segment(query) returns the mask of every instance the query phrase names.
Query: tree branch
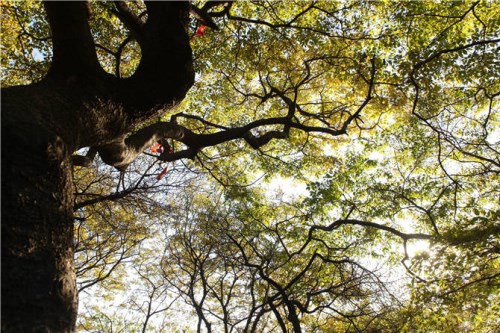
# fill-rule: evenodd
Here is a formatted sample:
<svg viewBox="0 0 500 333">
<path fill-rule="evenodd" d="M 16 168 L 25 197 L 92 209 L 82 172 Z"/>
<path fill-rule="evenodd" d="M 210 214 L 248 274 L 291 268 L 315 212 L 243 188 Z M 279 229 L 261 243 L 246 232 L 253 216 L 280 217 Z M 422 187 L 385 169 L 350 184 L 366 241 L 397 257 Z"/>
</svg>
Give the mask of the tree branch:
<svg viewBox="0 0 500 333">
<path fill-rule="evenodd" d="M 53 60 L 49 75 L 53 75 L 62 76 L 66 78 L 74 75 L 81 76 L 95 75 L 104 72 L 99 63 L 97 57 L 93 39 L 88 22 L 89 12 L 88 3 L 83 1 L 73 2 L 52 2 L 46 1 L 44 4 L 51 30 L 53 46 Z"/>
<path fill-rule="evenodd" d="M 199 8 L 192 4 L 191 5 L 190 11 L 192 15 L 204 25 L 209 27 L 215 30 L 219 30 L 217 26 L 207 11 L 202 8 L 202 9 Z"/>
<path fill-rule="evenodd" d="M 155 143 L 165 138 L 170 138 L 180 140 L 183 138 L 184 134 L 183 128 L 173 123 L 159 122 L 146 127 L 129 136 L 129 137 L 120 139 L 112 143 L 96 147 L 102 160 L 107 164 L 113 166 L 123 172 L 137 157 L 140 154 L 146 149 L 150 147 Z"/>
<path fill-rule="evenodd" d="M 493 43 L 499 43 L 500 39 L 494 39 L 490 40 L 487 40 L 477 41 L 467 44 L 458 46 L 454 48 L 442 50 L 438 51 L 431 55 L 427 58 L 419 62 L 413 66 L 412 74 L 414 75 L 416 72 L 418 70 L 423 66 L 428 63 L 438 58 L 442 55 L 459 51 L 464 50 L 468 48 L 480 45 L 484 45 Z"/>
<path fill-rule="evenodd" d="M 115 6 L 117 10 L 113 12 L 127 28 L 130 32 L 133 37 L 141 46 L 142 38 L 142 32 L 144 24 L 139 17 L 136 16 L 130 9 L 125 1 L 114 1 Z"/>
<path fill-rule="evenodd" d="M 312 237 L 312 233 L 316 230 L 328 231 L 332 231 L 343 225 L 355 225 L 373 228 L 386 231 L 391 233 L 405 240 L 414 239 L 429 240 L 433 237 L 431 235 L 419 233 L 412 233 L 410 234 L 401 232 L 391 227 L 384 225 L 372 222 L 363 221 L 354 219 L 346 219 L 344 220 L 338 220 L 334 222 L 327 226 L 313 226 L 310 228 L 309 235 L 308 239 Z"/>
<path fill-rule="evenodd" d="M 131 77 L 123 81 L 123 85 L 120 91 L 120 98 L 133 123 L 139 123 L 152 117 L 163 111 L 167 107 L 172 107 L 182 100 L 194 82 L 194 74 L 192 53 L 187 32 L 189 13 L 189 2 L 169 2 L 151 1 L 146 3 L 148 18 L 142 29 L 140 45 L 141 49 L 141 58 L 138 68 Z"/>
<path fill-rule="evenodd" d="M 271 130 L 259 136 L 252 134 L 251 130 L 259 127 L 277 125 L 283 125 L 286 127 L 295 128 L 307 132 L 319 132 L 335 136 L 345 134 L 344 130 L 334 130 L 327 128 L 308 126 L 293 122 L 288 116 L 275 118 L 259 119 L 244 126 L 232 128 L 227 128 L 220 126 L 216 126 L 225 129 L 218 132 L 206 134 L 198 134 L 182 126 L 175 123 L 176 117 L 181 115 L 175 115 L 172 122 L 161 122 L 145 127 L 127 138 L 121 138 L 112 143 L 96 147 L 103 161 L 107 164 L 113 166 L 119 170 L 123 171 L 136 159 L 138 155 L 158 141 L 169 138 L 183 143 L 189 148 L 172 153 L 166 150 L 158 158 L 163 161 L 173 161 L 185 158 L 193 159 L 200 149 L 216 145 L 238 139 L 244 139 L 252 148 L 257 149 L 274 139 L 284 139 L 288 137 L 287 131 Z M 87 160 L 86 164 L 76 164 L 85 166 L 91 164 Z M 80 158 L 74 158 L 75 162 Z"/>
</svg>

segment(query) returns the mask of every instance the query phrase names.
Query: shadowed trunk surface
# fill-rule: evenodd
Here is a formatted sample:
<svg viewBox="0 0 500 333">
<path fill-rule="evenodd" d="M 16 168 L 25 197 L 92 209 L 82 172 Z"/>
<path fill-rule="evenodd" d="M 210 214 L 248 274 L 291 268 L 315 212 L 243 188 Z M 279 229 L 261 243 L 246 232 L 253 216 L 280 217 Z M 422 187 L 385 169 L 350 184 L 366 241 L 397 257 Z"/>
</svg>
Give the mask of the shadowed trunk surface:
<svg viewBox="0 0 500 333">
<path fill-rule="evenodd" d="M 80 147 L 92 146 L 97 147 L 123 141 L 125 137 L 135 126 L 164 112 L 182 100 L 193 82 L 192 55 L 186 30 L 189 6 L 185 3 L 147 3 L 149 17 L 139 33 L 143 57 L 135 75 L 128 79 L 117 79 L 105 73 L 98 63 L 89 27 L 86 4 L 82 2 L 46 2 L 45 6 L 52 33 L 54 57 L 49 74 L 41 82 L 31 85 L 2 89 L 2 332 L 74 332 L 77 312 L 77 295 L 73 259 L 73 199 L 71 179 L 71 154 Z"/>
</svg>

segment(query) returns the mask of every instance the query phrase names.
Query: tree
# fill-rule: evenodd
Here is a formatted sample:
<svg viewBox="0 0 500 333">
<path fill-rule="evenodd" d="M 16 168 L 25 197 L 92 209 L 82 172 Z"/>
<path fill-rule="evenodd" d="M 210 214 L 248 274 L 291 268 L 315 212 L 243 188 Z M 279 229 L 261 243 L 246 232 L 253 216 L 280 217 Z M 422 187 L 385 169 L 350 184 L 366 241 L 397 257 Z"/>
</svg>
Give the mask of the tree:
<svg viewBox="0 0 500 333">
<path fill-rule="evenodd" d="M 2 262 L 3 328 L 7 333 L 32 330 L 63 332 L 73 331 L 76 318 L 77 303 L 75 277 L 73 269 L 73 209 L 70 156 L 78 147 L 95 146 L 103 158 L 108 153 L 108 163 L 121 165 L 124 157 L 140 147 L 125 143 L 125 135 L 139 124 L 158 115 L 165 107 L 174 105 L 183 99 L 193 80 L 192 59 L 186 29 L 189 5 L 176 3 L 148 3 L 148 21 L 144 24 L 136 20 L 136 39 L 141 44 L 142 56 L 140 65 L 132 77 L 120 80 L 109 75 L 99 65 L 88 23 L 88 11 L 85 3 L 44 3 L 51 30 L 53 57 L 50 69 L 42 81 L 34 84 L 2 89 L 2 141 L 3 185 Z M 182 135 L 168 123 L 165 134 L 172 136 Z"/>
<path fill-rule="evenodd" d="M 198 206 L 190 200 L 189 205 L 194 205 L 189 219 L 177 218 L 176 232 L 172 235 L 162 263 L 165 279 L 195 310 L 199 319 L 198 325 L 204 324 L 206 331 L 243 332 L 275 331 L 312 332 L 324 327 L 329 319 L 350 324 L 360 332 L 372 327 L 373 317 L 383 316 L 395 301 L 375 269 L 367 267 L 356 257 L 360 247 L 347 238 L 313 236 L 305 221 L 308 215 L 301 212 L 300 203 L 283 199 L 263 209 L 263 198 L 256 192 L 252 192 L 251 201 L 236 202 L 232 200 L 217 202 L 217 206 L 207 213 L 205 204 Z M 199 196 L 192 201 L 202 200 Z"/>
<path fill-rule="evenodd" d="M 349 258 L 368 251 L 359 241 L 382 245 L 386 239 L 404 244 L 403 263 L 414 278 L 417 292 L 424 283 L 432 292 L 413 295 L 421 301 L 436 293 L 433 283 L 448 291 L 436 290 L 444 296 L 477 287 L 490 295 L 498 274 L 498 208 L 490 204 L 498 190 L 498 81 L 498 4 L 489 2 L 439 3 L 326 2 L 272 3 L 233 3 L 222 1 L 199 3 L 158 2 L 134 3 L 118 1 L 113 3 L 45 2 L 46 23 L 38 3 L 2 3 L 7 18 L 1 22 L 7 50 L 1 64 L 7 69 L 2 94 L 2 329 L 6 332 L 38 331 L 73 332 L 77 313 L 77 290 L 73 260 L 75 254 L 74 209 L 82 230 L 97 231 L 110 242 L 96 243 L 89 233 L 78 233 L 77 251 L 101 272 L 87 283 L 99 283 L 141 239 L 141 225 L 107 229 L 96 228 L 102 221 L 128 211 L 111 209 L 97 219 L 101 205 L 135 199 L 149 187 L 147 171 L 135 178 L 129 176 L 135 160 L 148 148 L 159 142 L 164 150 L 152 158 L 164 162 L 191 159 L 187 166 L 205 170 L 224 187 L 247 182 L 256 172 L 291 175 L 308 182 L 309 197 L 301 203 L 303 215 L 292 218 L 290 227 L 277 212 L 274 220 L 293 230 L 258 226 L 245 226 L 263 209 L 254 191 L 226 191 L 227 199 L 251 208 L 232 218 L 220 217 L 227 227 L 240 223 L 253 237 L 226 232 L 223 244 L 208 243 L 193 224 L 192 235 L 180 232 L 171 240 L 184 246 L 186 253 L 169 253 L 186 267 L 196 268 L 188 292 L 167 273 L 164 281 L 140 273 L 149 289 L 149 306 L 164 295 L 164 282 L 175 287 L 194 306 L 202 324 L 210 331 L 210 315 L 222 319 L 227 331 L 237 320 L 229 316 L 232 294 L 215 286 L 234 285 L 241 277 L 259 275 L 258 280 L 246 279 L 255 289 L 245 319 L 272 317 L 277 328 L 298 331 L 312 309 L 313 294 L 327 302 L 320 307 L 333 329 L 343 326 L 330 311 L 336 312 L 341 303 L 328 302 L 329 296 L 347 297 L 349 313 L 337 313 L 353 331 L 371 330 L 369 315 L 381 310 L 366 305 L 373 291 L 361 284 L 376 277 Z M 438 248 L 452 245 L 478 273 L 459 277 L 457 269 L 444 284 L 441 276 L 433 280 L 424 262 L 410 262 L 406 246 L 416 239 L 431 240 Z M 73 165 L 90 166 L 97 153 L 103 162 L 119 170 L 121 179 L 115 191 L 103 191 L 106 181 L 85 180 L 100 185 L 97 195 L 71 178 Z M 222 312 L 204 308 L 205 298 L 219 302 Z M 220 262 L 210 257 L 213 251 L 236 253 L 235 259 L 225 255 Z M 338 233 L 351 231 L 353 245 L 343 243 Z M 121 243 L 113 232 L 125 234 L 133 229 L 133 237 Z M 216 271 L 223 262 L 239 263 L 233 270 Z M 192 291 L 200 280 L 204 295 L 201 302 Z M 340 280 L 323 281 L 324 269 L 333 272 Z M 275 248 L 266 239 L 290 239 Z M 139 223 L 135 209 L 123 220 Z M 198 219 L 216 231 L 213 218 Z M 82 147 L 89 147 L 86 156 L 74 155 Z M 347 260 L 336 258 L 334 253 L 346 251 Z M 115 258 L 103 266 L 94 265 L 104 258 Z M 446 250 L 437 260 L 452 260 Z M 78 267 L 80 273 L 89 272 L 89 264 Z M 292 270 L 288 281 L 280 270 Z M 478 252 L 489 260 L 481 266 Z M 412 220 L 411 228 L 400 224 L 406 219 Z M 89 246 L 101 249 L 93 255 Z"/>
</svg>

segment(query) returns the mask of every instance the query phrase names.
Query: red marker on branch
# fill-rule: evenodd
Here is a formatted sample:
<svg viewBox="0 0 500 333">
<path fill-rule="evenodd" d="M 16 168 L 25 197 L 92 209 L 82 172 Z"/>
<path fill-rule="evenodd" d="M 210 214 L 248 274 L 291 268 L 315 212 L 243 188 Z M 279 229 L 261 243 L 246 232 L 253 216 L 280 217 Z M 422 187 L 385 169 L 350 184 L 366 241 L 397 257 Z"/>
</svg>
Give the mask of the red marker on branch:
<svg viewBox="0 0 500 333">
<path fill-rule="evenodd" d="M 197 37 L 199 37 L 204 36 L 205 32 L 205 29 L 208 27 L 204 25 L 200 25 L 202 26 L 198 27 L 195 33 L 192 38 L 193 39 Z"/>
<path fill-rule="evenodd" d="M 168 171 L 168 165 L 157 175 L 157 179 L 158 181 L 160 180 L 165 176 Z"/>
<path fill-rule="evenodd" d="M 163 151 L 163 146 L 159 143 L 157 143 L 153 145 L 150 149 L 151 152 L 156 153 L 160 153 L 160 155 Z"/>
<path fill-rule="evenodd" d="M 151 147 L 151 151 L 154 152 L 159 152 L 160 154 L 163 153 L 164 148 L 163 147 L 161 144 L 158 143 Z M 160 180 L 167 174 L 168 170 L 168 163 L 167 165 L 156 177 L 158 181 Z M 170 153 L 168 154 L 173 154 L 174 152 L 172 148 L 170 148 L 168 152 Z"/>
</svg>

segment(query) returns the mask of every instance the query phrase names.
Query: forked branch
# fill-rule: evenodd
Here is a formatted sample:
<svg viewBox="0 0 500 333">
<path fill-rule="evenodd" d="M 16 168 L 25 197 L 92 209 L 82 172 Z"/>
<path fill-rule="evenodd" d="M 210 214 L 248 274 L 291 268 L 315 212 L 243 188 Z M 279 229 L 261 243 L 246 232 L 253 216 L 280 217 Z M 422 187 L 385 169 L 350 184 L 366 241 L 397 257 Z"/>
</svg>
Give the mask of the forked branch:
<svg viewBox="0 0 500 333">
<path fill-rule="evenodd" d="M 51 30 L 53 47 L 53 59 L 51 69 L 49 73 L 53 75 L 62 76 L 66 78 L 74 75 L 81 76 L 95 75 L 103 72 L 98 60 L 93 39 L 88 21 L 89 17 L 89 10 L 87 1 L 67 2 L 54 2 L 46 1 L 44 4 Z"/>
</svg>

